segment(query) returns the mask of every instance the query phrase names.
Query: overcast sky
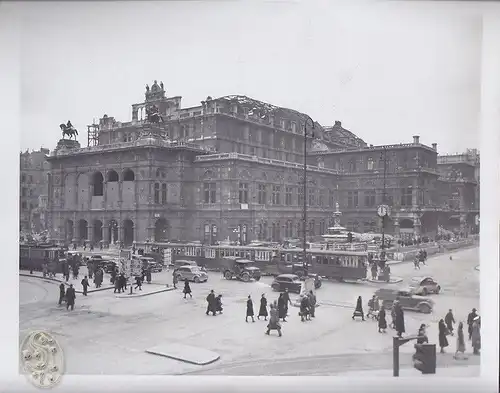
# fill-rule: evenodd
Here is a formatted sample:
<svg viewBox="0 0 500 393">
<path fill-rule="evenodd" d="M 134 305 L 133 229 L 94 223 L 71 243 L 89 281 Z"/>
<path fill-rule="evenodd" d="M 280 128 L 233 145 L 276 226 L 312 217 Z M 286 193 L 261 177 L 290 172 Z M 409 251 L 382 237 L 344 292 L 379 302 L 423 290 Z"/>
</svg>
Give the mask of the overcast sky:
<svg viewBox="0 0 500 393">
<path fill-rule="evenodd" d="M 396 2 L 358 2 L 354 5 L 340 2 L 254 2 L 155 2 L 17 3 L 22 16 L 21 37 L 22 88 L 21 93 L 22 126 L 21 149 L 54 148 L 61 135 L 59 124 L 70 119 L 80 133 L 79 141 L 86 147 L 86 126 L 106 113 L 120 121 L 131 121 L 131 104 L 144 101 L 144 86 L 155 79 L 163 81 L 168 95 L 183 95 L 183 107 L 197 105 L 209 95 L 215 97 L 231 94 L 239 94 L 304 112 L 323 125 L 331 125 L 336 120 L 370 144 L 408 143 L 416 133 L 426 145 L 437 141 L 439 151 L 451 153 L 479 146 L 478 119 L 480 105 L 481 21 L 479 17 L 466 13 L 451 5 L 447 7 Z"/>
</svg>

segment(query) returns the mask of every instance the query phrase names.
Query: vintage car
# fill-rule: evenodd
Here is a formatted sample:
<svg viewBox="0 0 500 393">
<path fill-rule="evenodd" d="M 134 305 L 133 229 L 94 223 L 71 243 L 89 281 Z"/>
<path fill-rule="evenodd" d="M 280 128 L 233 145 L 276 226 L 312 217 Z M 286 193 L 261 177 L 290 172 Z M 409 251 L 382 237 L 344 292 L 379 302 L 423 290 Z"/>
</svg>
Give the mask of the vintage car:
<svg viewBox="0 0 500 393">
<path fill-rule="evenodd" d="M 393 303 L 397 298 L 404 310 L 408 310 L 415 311 L 427 314 L 433 312 L 434 302 L 432 299 L 414 294 L 410 289 L 408 290 L 393 289 L 381 288 L 375 292 L 375 296 L 377 296 L 381 302 L 382 306 L 387 309 L 392 308 Z"/>
<path fill-rule="evenodd" d="M 223 269 L 223 273 L 224 277 L 228 280 L 235 278 L 239 280 L 244 282 L 248 282 L 252 280 L 259 281 L 261 277 L 261 272 L 259 268 L 255 266 L 253 261 L 245 259 L 241 259 L 225 258 L 226 265 Z"/>
<path fill-rule="evenodd" d="M 438 284 L 433 278 L 429 277 L 415 277 L 411 279 L 409 286 L 412 292 L 417 295 L 421 295 L 425 296 L 429 294 L 438 294 L 442 288 Z"/>
<path fill-rule="evenodd" d="M 174 272 L 179 268 L 183 266 L 198 266 L 197 262 L 192 260 L 186 260 L 178 259 L 180 260 L 176 260 L 172 265 Z"/>
<path fill-rule="evenodd" d="M 208 274 L 199 267 L 190 265 L 186 265 L 180 267 L 176 269 L 174 273 L 179 281 L 183 281 L 186 280 L 191 281 L 197 283 L 206 282 L 208 279 Z"/>
<path fill-rule="evenodd" d="M 293 274 L 282 274 L 274 278 L 272 285 L 271 283 L 271 288 L 275 291 L 281 292 L 287 289 L 291 293 L 296 293 L 300 294 L 302 286 L 302 282 L 298 276 Z"/>
<path fill-rule="evenodd" d="M 160 272 L 164 269 L 163 268 L 162 264 L 158 263 L 154 258 L 142 256 L 139 256 L 140 259 L 142 264 L 142 269 L 145 270 L 149 268 L 151 269 L 151 272 Z"/>
</svg>

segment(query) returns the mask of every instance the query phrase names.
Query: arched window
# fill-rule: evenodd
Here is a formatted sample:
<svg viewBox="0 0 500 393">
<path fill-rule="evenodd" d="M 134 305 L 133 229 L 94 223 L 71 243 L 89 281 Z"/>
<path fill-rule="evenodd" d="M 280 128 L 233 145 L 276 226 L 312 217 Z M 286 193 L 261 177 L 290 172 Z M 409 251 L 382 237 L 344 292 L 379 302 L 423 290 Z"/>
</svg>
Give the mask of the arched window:
<svg viewBox="0 0 500 393">
<path fill-rule="evenodd" d="M 126 169 L 123 173 L 123 181 L 133 181 L 135 180 L 135 176 L 134 172 L 130 169 Z"/>
<path fill-rule="evenodd" d="M 119 178 L 118 173 L 116 171 L 112 170 L 108 172 L 107 177 L 107 181 L 110 182 L 118 182 Z"/>
<path fill-rule="evenodd" d="M 103 196 L 103 180 L 104 182 L 103 176 L 101 172 L 95 172 L 92 179 L 93 191 L 93 196 Z"/>
<path fill-rule="evenodd" d="M 154 202 L 155 204 L 159 204 L 160 202 L 160 185 L 159 183 L 155 183 L 154 186 Z"/>
</svg>

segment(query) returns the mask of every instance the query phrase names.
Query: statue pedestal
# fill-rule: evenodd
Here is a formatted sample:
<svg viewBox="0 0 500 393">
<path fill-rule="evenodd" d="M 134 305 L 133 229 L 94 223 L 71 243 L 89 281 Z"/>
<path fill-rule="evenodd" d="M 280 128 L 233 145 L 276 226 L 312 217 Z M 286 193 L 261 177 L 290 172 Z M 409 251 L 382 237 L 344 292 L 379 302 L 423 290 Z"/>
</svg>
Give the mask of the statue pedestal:
<svg viewBox="0 0 500 393">
<path fill-rule="evenodd" d="M 67 150 L 80 149 L 81 147 L 80 143 L 78 141 L 69 139 L 61 139 L 60 141 L 59 139 L 56 149 L 56 151 L 63 151 Z"/>
<path fill-rule="evenodd" d="M 141 133 L 140 131 L 139 139 L 154 139 L 167 140 L 168 138 L 168 134 L 166 130 L 166 127 L 162 124 L 145 124 L 142 128 Z"/>
</svg>

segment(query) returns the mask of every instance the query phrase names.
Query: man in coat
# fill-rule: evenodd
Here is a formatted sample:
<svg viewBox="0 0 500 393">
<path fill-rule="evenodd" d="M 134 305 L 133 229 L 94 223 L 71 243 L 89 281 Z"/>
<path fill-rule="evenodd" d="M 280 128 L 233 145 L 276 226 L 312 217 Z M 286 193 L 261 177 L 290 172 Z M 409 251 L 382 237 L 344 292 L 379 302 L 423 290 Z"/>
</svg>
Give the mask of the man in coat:
<svg viewBox="0 0 500 393">
<path fill-rule="evenodd" d="M 473 308 L 471 313 L 468 314 L 467 322 L 468 326 L 468 330 L 469 340 L 473 339 L 472 338 L 472 328 L 474 320 L 477 316 L 477 310 L 474 308 Z"/>
<path fill-rule="evenodd" d="M 309 301 L 310 317 L 314 318 L 315 316 L 315 311 L 317 300 L 312 290 L 311 289 L 308 295 L 309 299 Z"/>
<path fill-rule="evenodd" d="M 214 290 L 211 290 L 206 299 L 207 302 L 207 306 L 206 315 L 209 315 L 210 311 L 213 315 L 214 316 L 216 316 L 216 298 L 214 292 Z"/>
<path fill-rule="evenodd" d="M 87 292 L 89 285 L 88 279 L 86 275 L 82 280 L 81 283 L 81 284 L 83 288 L 83 295 L 86 296 L 87 296 Z"/>
<path fill-rule="evenodd" d="M 402 333 L 405 333 L 405 329 L 404 314 L 403 310 L 398 300 L 396 300 L 395 303 L 395 309 L 394 307 L 395 315 L 395 329 L 397 333 L 398 337 L 402 337 Z"/>
<path fill-rule="evenodd" d="M 65 295 L 65 287 L 64 283 L 61 283 L 59 286 L 59 300 L 58 304 L 61 305 L 64 299 Z"/>
<path fill-rule="evenodd" d="M 453 325 L 455 322 L 454 317 L 451 309 L 450 308 L 444 319 L 446 326 L 451 336 L 453 336 Z"/>
<path fill-rule="evenodd" d="M 74 287 L 73 289 L 73 284 L 70 284 L 69 288 L 67 288 L 66 293 L 66 299 L 67 305 L 66 303 L 67 309 L 68 310 L 70 306 L 72 311 L 74 309 L 76 295 Z"/>
<path fill-rule="evenodd" d="M 285 288 L 285 292 L 283 294 L 284 305 L 285 317 L 288 315 L 288 306 L 289 304 L 292 305 L 292 302 L 291 302 L 288 290 L 288 288 Z"/>
</svg>

